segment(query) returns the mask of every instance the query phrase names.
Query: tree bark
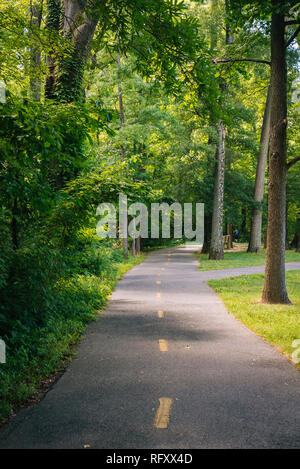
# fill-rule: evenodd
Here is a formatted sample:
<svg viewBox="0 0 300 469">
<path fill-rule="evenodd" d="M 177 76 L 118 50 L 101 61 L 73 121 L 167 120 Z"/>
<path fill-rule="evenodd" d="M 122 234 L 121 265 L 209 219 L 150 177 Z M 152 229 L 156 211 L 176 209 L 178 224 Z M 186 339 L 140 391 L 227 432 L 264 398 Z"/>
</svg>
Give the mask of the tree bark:
<svg viewBox="0 0 300 469">
<path fill-rule="evenodd" d="M 225 126 L 221 121 L 218 125 L 219 141 L 217 151 L 217 162 L 215 175 L 213 208 L 212 221 L 211 240 L 209 254 L 209 259 L 219 260 L 224 258 L 224 254 L 222 238 L 223 232 L 223 213 L 224 191 L 224 181 L 225 159 Z"/>
<path fill-rule="evenodd" d="M 229 237 L 230 235 L 229 248 L 231 249 L 233 248 L 232 237 L 232 223 L 227 223 L 226 228 L 226 233 Z"/>
<path fill-rule="evenodd" d="M 296 240 L 297 238 L 296 250 L 295 248 L 296 252 L 300 253 L 300 222 L 298 219 L 298 226 L 297 237 Z"/>
<path fill-rule="evenodd" d="M 202 254 L 206 254 L 209 253 L 210 248 L 211 236 L 212 216 L 210 213 L 208 214 L 204 214 L 204 238 L 203 245 L 201 251 Z"/>
<path fill-rule="evenodd" d="M 283 0 L 273 0 L 273 6 L 280 9 L 272 14 L 271 35 L 271 98 L 270 135 L 270 149 L 268 195 L 268 237 L 264 285 L 262 296 L 262 301 L 266 303 L 282 303 L 286 304 L 290 303 L 286 289 L 285 280 L 285 237 L 286 203 L 286 174 L 287 170 L 286 157 L 286 137 L 287 115 L 286 85 L 285 32 L 284 17 L 280 10 L 284 3 Z"/>
<path fill-rule="evenodd" d="M 41 98 L 41 81 L 40 77 L 41 55 L 41 50 L 37 41 L 34 41 L 31 48 L 30 53 L 30 88 L 31 94 L 33 98 L 39 101 Z M 30 2 L 30 25 L 33 30 L 39 29 L 41 25 L 43 6 L 43 0 L 39 2 L 33 1 Z"/>
<path fill-rule="evenodd" d="M 64 57 L 55 57 L 53 53 L 47 58 L 48 72 L 45 93 L 46 97 L 66 102 L 70 102 L 79 100 L 83 98 L 82 87 L 82 82 L 84 69 L 97 24 L 99 20 L 100 3 L 104 4 L 106 0 L 87 0 L 63 0 L 63 9 L 59 0 L 48 0 L 48 19 L 46 23 L 49 29 L 58 31 L 61 27 L 61 35 L 70 41 L 70 49 Z"/>
<path fill-rule="evenodd" d="M 47 12 L 45 26 L 49 32 L 51 38 L 51 34 L 58 35 L 61 21 L 61 13 L 62 9 L 61 0 L 47 0 Z M 45 87 L 45 97 L 49 99 L 55 99 L 56 80 L 57 72 L 56 68 L 57 64 L 57 58 L 54 49 L 46 56 L 46 63 L 48 70 L 46 78 Z"/>
<path fill-rule="evenodd" d="M 296 228 L 294 237 L 291 243 L 291 247 L 295 248 L 296 253 L 297 252 L 300 252 L 300 218 L 298 218 L 296 222 Z"/>
<path fill-rule="evenodd" d="M 123 98 L 123 93 L 121 79 L 121 53 L 120 46 L 119 31 L 118 29 L 116 35 L 116 39 L 118 46 L 118 54 L 116 62 L 118 71 L 117 75 L 118 79 L 118 92 L 119 108 L 120 128 L 121 126 L 122 128 L 125 123 L 125 118 Z M 128 238 L 123 238 L 122 241 L 122 245 L 125 253 L 125 257 L 128 258 Z M 122 157 L 125 158 L 126 154 L 125 148 L 122 144 L 121 147 Z M 134 253 L 135 247 L 135 241 L 133 238 L 133 243 L 132 248 Z"/>
<path fill-rule="evenodd" d="M 226 45 L 230 45 L 233 44 L 234 40 L 234 38 L 231 32 L 229 21 L 229 14 L 228 16 L 229 10 L 229 0 L 225 0 L 226 19 L 225 20 L 226 24 L 225 25 L 226 33 L 226 37 L 225 41 Z"/>
<path fill-rule="evenodd" d="M 139 236 L 136 240 L 136 255 L 140 255 L 141 251 L 141 236 Z"/>
<path fill-rule="evenodd" d="M 254 192 L 254 201 L 257 203 L 258 207 L 253 210 L 251 228 L 250 239 L 248 247 L 248 252 L 257 252 L 261 251 L 262 218 L 262 209 L 261 205 L 263 201 L 265 173 L 268 153 L 270 132 L 270 85 L 268 89 L 267 97 L 264 114 L 261 135 L 260 142 L 260 146 L 256 171 L 255 187 Z"/>
<path fill-rule="evenodd" d="M 213 208 L 211 220 L 211 224 L 209 248 L 206 246 L 209 250 L 209 260 L 224 259 L 224 254 L 222 237 L 223 233 L 223 214 L 224 192 L 225 155 L 225 127 L 221 121 L 217 126 L 218 132 L 218 138 L 216 156 L 214 183 L 214 191 Z M 216 29 L 211 25 L 210 38 L 210 45 L 212 51 L 217 47 L 217 38 Z M 212 18 L 217 7 L 217 0 L 212 0 L 211 7 Z M 220 86 L 222 91 L 223 91 L 224 86 L 223 82 Z M 214 119 L 212 116 L 211 120 L 214 124 Z M 214 143 L 212 139 L 210 143 Z"/>
</svg>

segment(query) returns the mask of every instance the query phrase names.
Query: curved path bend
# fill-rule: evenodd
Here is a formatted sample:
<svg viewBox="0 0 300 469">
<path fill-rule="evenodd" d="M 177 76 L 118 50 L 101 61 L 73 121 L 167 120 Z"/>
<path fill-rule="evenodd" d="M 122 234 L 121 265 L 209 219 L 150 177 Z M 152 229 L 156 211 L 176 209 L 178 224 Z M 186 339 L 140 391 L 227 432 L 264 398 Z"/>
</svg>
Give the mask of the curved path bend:
<svg viewBox="0 0 300 469">
<path fill-rule="evenodd" d="M 223 304 L 205 281 L 212 278 L 263 272 L 264 266 L 222 271 L 198 272 L 198 263 L 191 248 L 179 247 L 150 253 L 145 261 L 128 272 L 118 284 L 106 309 L 98 321 L 89 326 L 79 346 L 77 355 L 66 371 L 37 405 L 22 410 L 2 428 L 0 435 L 0 448 L 83 448 L 85 444 L 93 448 L 121 449 L 126 448 L 184 449 L 197 448 L 295 448 L 300 446 L 300 373 L 293 365 L 270 345 L 229 315 Z M 300 269 L 300 263 L 294 263 L 286 267 Z"/>
</svg>

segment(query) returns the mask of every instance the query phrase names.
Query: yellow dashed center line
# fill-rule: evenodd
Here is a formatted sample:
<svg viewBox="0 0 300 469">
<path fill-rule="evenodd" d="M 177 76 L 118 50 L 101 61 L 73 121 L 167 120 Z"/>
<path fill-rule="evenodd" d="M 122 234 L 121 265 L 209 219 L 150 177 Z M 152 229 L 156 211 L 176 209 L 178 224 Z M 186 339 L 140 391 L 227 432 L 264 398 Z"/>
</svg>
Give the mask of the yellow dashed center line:
<svg viewBox="0 0 300 469">
<path fill-rule="evenodd" d="M 165 271 L 167 269 L 163 268 L 161 270 Z"/>
<path fill-rule="evenodd" d="M 164 311 L 162 310 L 158 310 L 157 313 L 159 318 L 164 318 Z"/>
<path fill-rule="evenodd" d="M 161 298 L 161 293 L 158 293 L 156 294 L 157 298 Z"/>
<path fill-rule="evenodd" d="M 161 284 L 161 281 L 158 280 L 157 282 L 156 280 L 156 284 Z"/>
<path fill-rule="evenodd" d="M 169 422 L 170 418 L 171 408 L 173 402 L 173 398 L 161 397 L 163 398 L 159 398 L 159 406 L 156 412 L 155 418 L 154 419 L 153 426 L 156 428 L 164 429 L 168 427 Z"/>
<path fill-rule="evenodd" d="M 168 341 L 163 339 L 159 339 L 158 341 L 159 347 L 161 352 L 168 352 Z"/>
</svg>

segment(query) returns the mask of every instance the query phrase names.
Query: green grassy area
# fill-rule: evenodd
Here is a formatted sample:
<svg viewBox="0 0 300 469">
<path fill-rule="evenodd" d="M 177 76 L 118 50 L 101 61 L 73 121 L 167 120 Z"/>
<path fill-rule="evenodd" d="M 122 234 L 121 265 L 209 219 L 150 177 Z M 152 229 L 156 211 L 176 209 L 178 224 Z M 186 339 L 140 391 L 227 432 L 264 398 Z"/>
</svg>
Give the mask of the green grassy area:
<svg viewBox="0 0 300 469">
<path fill-rule="evenodd" d="M 263 265 L 265 264 L 265 258 L 266 254 L 264 249 L 261 253 L 249 253 L 244 251 L 230 252 L 224 252 L 224 260 L 208 260 L 208 254 L 204 254 L 196 253 L 200 263 L 199 270 L 203 271 L 210 270 L 217 270 L 233 268 L 238 268 L 250 266 Z M 294 251 L 288 250 L 286 253 L 286 262 L 300 262 L 300 254 Z"/>
<path fill-rule="evenodd" d="M 292 346 L 292 342 L 296 339 L 300 339 L 300 270 L 286 272 L 287 289 L 289 297 L 293 304 L 289 305 L 274 304 L 272 305 L 260 303 L 263 286 L 264 276 L 261 274 L 242 276 L 219 280 L 211 280 L 207 282 L 217 293 L 224 303 L 229 312 L 244 323 L 248 327 L 275 346 L 282 352 L 290 358 L 292 353 L 296 350 Z M 297 365 L 300 370 L 300 363 Z"/>
<path fill-rule="evenodd" d="M 41 327 L 27 327 L 23 324 L 16 325 L 16 329 L 10 339 L 6 356 L 6 364 L 0 364 L 0 423 L 4 421 L 15 409 L 23 405 L 32 396 L 43 381 L 52 374 L 65 368 L 76 351 L 76 345 L 81 337 L 88 323 L 92 321 L 104 308 L 118 279 L 130 269 L 144 260 L 147 254 L 125 259 L 117 251 L 116 259 L 112 256 L 108 265 L 102 266 L 102 270 L 97 276 L 89 273 L 75 275 L 67 279 L 60 279 L 56 285 L 56 312 L 50 314 Z"/>
</svg>

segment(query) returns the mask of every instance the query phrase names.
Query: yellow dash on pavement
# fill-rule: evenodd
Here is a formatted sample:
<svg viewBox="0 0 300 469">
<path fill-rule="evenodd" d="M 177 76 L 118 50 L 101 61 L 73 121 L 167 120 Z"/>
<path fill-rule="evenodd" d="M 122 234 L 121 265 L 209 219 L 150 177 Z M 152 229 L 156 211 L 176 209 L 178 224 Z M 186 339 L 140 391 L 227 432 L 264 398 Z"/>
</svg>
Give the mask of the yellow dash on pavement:
<svg viewBox="0 0 300 469">
<path fill-rule="evenodd" d="M 169 422 L 170 418 L 171 408 L 173 402 L 173 398 L 161 397 L 163 398 L 159 398 L 159 406 L 156 412 L 155 418 L 154 419 L 153 426 L 156 428 L 164 429 L 168 427 Z"/>
<path fill-rule="evenodd" d="M 160 310 L 159 309 L 157 313 L 159 318 L 163 318 L 164 316 L 164 311 Z"/>
<path fill-rule="evenodd" d="M 161 293 L 158 293 L 156 294 L 157 298 L 161 298 Z"/>
<path fill-rule="evenodd" d="M 160 269 L 164 271 L 166 269 L 164 268 Z"/>
<path fill-rule="evenodd" d="M 158 273 L 157 272 L 157 276 L 160 276 L 162 274 Z"/>
<path fill-rule="evenodd" d="M 162 352 L 167 352 L 168 350 L 168 341 L 163 339 L 159 339 L 158 341 L 160 350 Z"/>
<path fill-rule="evenodd" d="M 156 284 L 161 284 L 161 281 L 156 281 Z"/>
</svg>

